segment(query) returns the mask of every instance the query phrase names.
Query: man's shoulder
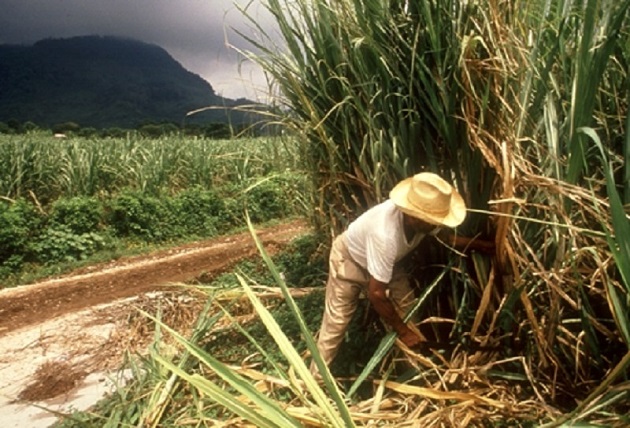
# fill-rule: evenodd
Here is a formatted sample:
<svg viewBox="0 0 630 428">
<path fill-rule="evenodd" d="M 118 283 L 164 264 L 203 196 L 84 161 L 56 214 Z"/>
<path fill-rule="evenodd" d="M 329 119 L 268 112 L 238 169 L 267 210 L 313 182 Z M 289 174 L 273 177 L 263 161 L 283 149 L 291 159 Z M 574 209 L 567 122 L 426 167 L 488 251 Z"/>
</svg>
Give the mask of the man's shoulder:
<svg viewBox="0 0 630 428">
<path fill-rule="evenodd" d="M 401 231 L 402 222 L 401 213 L 391 200 L 386 200 L 367 211 L 356 220 L 358 228 L 362 230 L 370 235 L 382 237 L 383 240 L 395 239 L 396 235 Z"/>
<path fill-rule="evenodd" d="M 376 217 L 387 219 L 398 216 L 400 213 L 399 209 L 396 206 L 390 199 L 388 199 L 376 205 L 369 209 L 366 213 L 369 213 Z"/>
</svg>

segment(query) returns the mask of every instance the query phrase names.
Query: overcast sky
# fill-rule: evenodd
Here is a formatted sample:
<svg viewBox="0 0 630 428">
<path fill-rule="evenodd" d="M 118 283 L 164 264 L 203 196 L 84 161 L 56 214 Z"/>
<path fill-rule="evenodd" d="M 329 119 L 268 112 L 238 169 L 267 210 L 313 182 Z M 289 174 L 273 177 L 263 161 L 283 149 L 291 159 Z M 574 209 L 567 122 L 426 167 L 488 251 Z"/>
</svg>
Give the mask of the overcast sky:
<svg viewBox="0 0 630 428">
<path fill-rule="evenodd" d="M 254 32 L 234 4 L 248 5 L 248 12 L 257 18 L 259 24 L 265 28 L 273 28 L 273 20 L 258 0 L 0 0 L 0 44 L 30 44 L 44 38 L 61 38 L 84 35 L 110 35 L 128 37 L 161 46 L 186 68 L 210 82 L 217 94 L 230 98 L 246 97 L 255 101 L 266 98 L 262 89 L 265 85 L 262 73 L 258 67 L 248 62 L 244 62 L 228 44 L 247 49 L 251 48 L 231 28 L 236 28 L 251 36 Z"/>
</svg>

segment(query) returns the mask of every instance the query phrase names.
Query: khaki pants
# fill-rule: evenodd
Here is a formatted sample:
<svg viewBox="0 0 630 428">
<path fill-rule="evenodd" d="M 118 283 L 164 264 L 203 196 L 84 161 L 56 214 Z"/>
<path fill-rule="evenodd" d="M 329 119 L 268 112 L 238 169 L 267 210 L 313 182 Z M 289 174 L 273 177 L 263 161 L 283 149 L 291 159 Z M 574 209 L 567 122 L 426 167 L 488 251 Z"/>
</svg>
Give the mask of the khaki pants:
<svg viewBox="0 0 630 428">
<path fill-rule="evenodd" d="M 368 272 L 355 262 L 349 254 L 345 240 L 345 233 L 336 238 L 331 249 L 329 261 L 329 274 L 326 287 L 325 302 L 325 309 L 317 344 L 317 348 L 327 365 L 333 360 L 343 339 L 349 323 L 357 307 L 360 294 L 367 291 L 370 276 Z M 405 272 L 400 269 L 394 269 L 393 277 L 388 286 L 389 297 L 393 302 L 401 317 L 411 308 L 414 300 L 414 295 Z M 311 372 L 318 373 L 315 365 L 311 363 Z"/>
</svg>

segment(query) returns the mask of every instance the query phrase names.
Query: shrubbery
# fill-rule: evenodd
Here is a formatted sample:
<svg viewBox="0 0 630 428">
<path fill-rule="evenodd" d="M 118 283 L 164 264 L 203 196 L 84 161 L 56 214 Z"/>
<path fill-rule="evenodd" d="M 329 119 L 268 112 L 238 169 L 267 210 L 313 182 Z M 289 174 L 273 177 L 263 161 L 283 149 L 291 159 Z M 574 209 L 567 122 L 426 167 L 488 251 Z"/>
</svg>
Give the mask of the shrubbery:
<svg viewBox="0 0 630 428">
<path fill-rule="evenodd" d="M 194 237 L 210 236 L 225 232 L 235 227 L 238 218 L 243 218 L 241 213 L 227 212 L 228 208 L 224 202 L 226 198 L 213 191 L 201 189 L 197 187 L 185 190 L 172 197 L 166 198 L 159 198 L 144 194 L 138 191 L 125 191 L 109 202 L 107 209 L 107 223 L 114 229 L 116 236 L 141 238 L 150 241 L 157 242 L 189 236 Z M 231 209 L 236 210 L 238 204 L 231 204 Z"/>
<path fill-rule="evenodd" d="M 100 234 L 94 232 L 90 232 L 77 234 L 64 225 L 50 227 L 45 229 L 37 241 L 31 246 L 33 253 L 36 257 L 37 261 L 48 264 L 63 262 L 71 262 L 86 259 L 98 251 L 107 248 L 108 239 Z"/>
<path fill-rule="evenodd" d="M 253 186 L 242 196 L 244 205 L 246 206 L 251 220 L 255 222 L 266 221 L 275 218 L 286 216 L 291 207 L 287 205 L 287 189 L 283 188 L 278 182 L 270 180 L 268 181 L 263 181 Z"/>
<path fill-rule="evenodd" d="M 173 213 L 168 210 L 165 199 L 143 194 L 138 191 L 125 191 L 107 203 L 107 222 L 113 229 L 116 236 L 140 238 L 149 242 L 161 242 L 175 235 L 172 231 L 174 218 Z"/>
<path fill-rule="evenodd" d="M 195 187 L 190 189 L 185 190 L 174 197 L 171 202 L 171 207 L 174 213 L 178 229 L 178 234 L 184 236 L 206 236 L 226 232 L 234 226 L 234 220 L 230 221 L 226 221 L 228 217 L 224 200 L 220 195 L 213 191 L 205 190 L 199 187 Z"/>
<path fill-rule="evenodd" d="M 4 276 L 20 268 L 29 255 L 29 244 L 35 237 L 40 229 L 44 218 L 34 205 L 22 199 L 18 199 L 17 201 L 11 202 L 4 200 L 0 200 L 0 276 Z"/>
<path fill-rule="evenodd" d="M 286 217 L 296 213 L 294 192 L 286 186 L 296 186 L 296 178 L 273 178 L 250 186 L 246 192 L 232 185 L 218 190 L 210 190 L 199 187 L 188 188 L 171 196 L 165 195 L 158 197 L 136 190 L 127 189 L 106 199 L 82 196 L 58 199 L 48 207 L 41 209 L 28 200 L 20 199 L 14 202 L 0 200 L 0 278 L 20 272 L 26 262 L 36 265 L 46 265 L 84 260 L 102 250 L 112 250 L 126 241 L 153 244 L 186 239 L 205 238 L 228 232 L 244 225 L 244 213 L 246 208 L 253 222 L 262 222 Z"/>
<path fill-rule="evenodd" d="M 69 198 L 59 199 L 52 204 L 49 220 L 51 226 L 63 226 L 68 228 L 70 232 L 77 234 L 83 234 L 96 231 L 101 225 L 103 211 L 100 203 L 95 197 L 75 197 Z"/>
<path fill-rule="evenodd" d="M 284 273 L 286 282 L 292 286 L 301 287 L 316 284 L 325 283 L 327 277 L 328 267 L 328 259 L 327 255 L 320 246 L 326 240 L 323 236 L 311 235 L 306 235 L 295 240 L 290 244 L 286 251 L 277 256 L 275 261 L 278 267 Z"/>
</svg>

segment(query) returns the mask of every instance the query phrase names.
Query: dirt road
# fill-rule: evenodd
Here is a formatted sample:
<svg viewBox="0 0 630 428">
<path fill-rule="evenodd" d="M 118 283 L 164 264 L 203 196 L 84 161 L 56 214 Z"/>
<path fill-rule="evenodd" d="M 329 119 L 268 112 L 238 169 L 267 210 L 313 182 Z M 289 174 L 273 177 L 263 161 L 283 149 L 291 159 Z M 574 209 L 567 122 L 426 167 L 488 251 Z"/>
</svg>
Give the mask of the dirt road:
<svg viewBox="0 0 630 428">
<path fill-rule="evenodd" d="M 157 289 L 166 284 L 192 280 L 203 274 L 212 277 L 225 271 L 239 261 L 256 254 L 257 250 L 249 232 L 191 244 L 176 248 L 147 255 L 117 260 L 107 264 L 90 267 L 63 277 L 13 289 L 0 290 L 0 337 L 7 333 L 28 325 L 37 324 L 64 314 Z M 295 221 L 290 223 L 259 230 L 257 234 L 267 249 L 272 251 L 306 230 L 306 224 L 300 221 Z"/>
<path fill-rule="evenodd" d="M 206 281 L 230 269 L 238 262 L 249 257 L 257 257 L 257 249 L 249 231 L 237 234 L 195 243 L 142 256 L 121 259 L 110 263 L 89 267 L 62 277 L 16 288 L 0 290 L 0 424 L 3 428 L 18 427 L 47 428 L 60 415 L 87 408 L 115 386 L 110 379 L 121 365 L 125 352 L 141 352 L 151 338 L 151 331 L 140 328 L 147 320 L 138 315 L 138 308 L 159 306 L 170 310 L 170 314 L 179 318 L 189 316 L 182 324 L 192 323 L 201 308 L 194 306 L 196 301 L 186 300 L 166 285 L 191 281 L 203 277 Z M 272 254 L 291 240 L 309 230 L 304 222 L 295 221 L 281 225 L 257 230 L 257 234 L 268 252 Z"/>
</svg>

